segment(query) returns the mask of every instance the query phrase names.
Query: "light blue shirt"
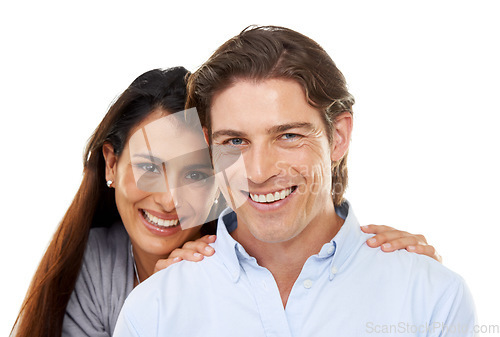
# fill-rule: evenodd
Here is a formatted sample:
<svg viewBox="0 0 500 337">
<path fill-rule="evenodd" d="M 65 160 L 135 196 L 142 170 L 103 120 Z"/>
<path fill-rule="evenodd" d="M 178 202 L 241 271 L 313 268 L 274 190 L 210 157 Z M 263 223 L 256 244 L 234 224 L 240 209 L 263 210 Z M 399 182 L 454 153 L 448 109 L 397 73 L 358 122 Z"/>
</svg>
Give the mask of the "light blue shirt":
<svg viewBox="0 0 500 337">
<path fill-rule="evenodd" d="M 473 300 L 462 278 L 431 258 L 401 250 L 391 253 L 368 247 L 364 242 L 371 236 L 362 232 L 347 201 L 336 212 L 346 220 L 339 233 L 316 254 L 307 260 L 290 293 L 287 304 L 284 310 L 278 287 L 270 271 L 260 266 L 229 233 L 236 225 L 236 215 L 229 210 L 224 211 L 219 220 L 214 255 L 196 263 L 184 261 L 155 274 L 135 289 L 125 302 L 114 332 L 115 337 L 134 336 L 150 337 L 155 336 L 206 336 L 221 337 L 298 336 L 311 337 L 334 336 L 471 336 L 475 318 Z"/>
</svg>

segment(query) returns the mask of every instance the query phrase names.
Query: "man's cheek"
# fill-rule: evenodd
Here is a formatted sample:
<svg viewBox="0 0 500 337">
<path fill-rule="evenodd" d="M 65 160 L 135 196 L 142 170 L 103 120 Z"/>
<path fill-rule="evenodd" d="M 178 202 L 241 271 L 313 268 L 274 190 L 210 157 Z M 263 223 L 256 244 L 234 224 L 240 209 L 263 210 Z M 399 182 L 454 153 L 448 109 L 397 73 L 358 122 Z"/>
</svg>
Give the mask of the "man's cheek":
<svg viewBox="0 0 500 337">
<path fill-rule="evenodd" d="M 229 166 L 221 170 L 216 169 L 216 177 L 218 185 L 226 200 L 232 209 L 236 210 L 249 200 L 247 195 L 241 192 L 242 191 L 248 192 L 249 191 L 247 175 L 243 157 L 241 156 Z"/>
</svg>

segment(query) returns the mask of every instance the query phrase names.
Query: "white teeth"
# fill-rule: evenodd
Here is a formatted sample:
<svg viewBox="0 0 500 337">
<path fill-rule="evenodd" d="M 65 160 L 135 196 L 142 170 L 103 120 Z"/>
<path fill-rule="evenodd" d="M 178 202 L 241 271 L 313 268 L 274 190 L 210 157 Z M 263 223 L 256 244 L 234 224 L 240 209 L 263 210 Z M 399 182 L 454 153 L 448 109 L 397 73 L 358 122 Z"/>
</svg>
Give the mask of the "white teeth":
<svg viewBox="0 0 500 337">
<path fill-rule="evenodd" d="M 251 199 L 256 202 L 263 203 L 270 203 L 276 201 L 281 200 L 285 198 L 289 195 L 291 194 L 291 188 L 288 188 L 281 191 L 278 191 L 274 193 L 270 193 L 266 195 L 252 194 L 250 194 Z"/>
<path fill-rule="evenodd" d="M 282 200 L 285 196 L 286 198 L 287 192 L 287 190 L 282 190 L 280 193 L 280 197 Z"/>
<path fill-rule="evenodd" d="M 177 225 L 179 220 L 177 219 L 171 220 L 161 219 L 151 214 L 145 210 L 143 210 L 143 213 L 145 217 L 151 224 L 161 227 L 172 227 Z"/>
</svg>

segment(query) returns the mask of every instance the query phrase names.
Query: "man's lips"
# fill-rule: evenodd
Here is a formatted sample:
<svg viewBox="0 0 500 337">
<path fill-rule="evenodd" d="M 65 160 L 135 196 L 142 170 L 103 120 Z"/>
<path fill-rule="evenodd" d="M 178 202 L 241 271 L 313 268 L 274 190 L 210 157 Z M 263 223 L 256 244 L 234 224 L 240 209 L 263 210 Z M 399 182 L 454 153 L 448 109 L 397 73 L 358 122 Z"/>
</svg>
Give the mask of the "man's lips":
<svg viewBox="0 0 500 337">
<path fill-rule="evenodd" d="M 282 200 L 286 198 L 292 193 L 296 190 L 297 186 L 292 186 L 287 188 L 279 190 L 272 192 L 265 192 L 253 193 L 247 192 L 248 195 L 251 200 L 255 202 L 264 204 L 267 203 L 271 203 L 276 202 Z"/>
</svg>

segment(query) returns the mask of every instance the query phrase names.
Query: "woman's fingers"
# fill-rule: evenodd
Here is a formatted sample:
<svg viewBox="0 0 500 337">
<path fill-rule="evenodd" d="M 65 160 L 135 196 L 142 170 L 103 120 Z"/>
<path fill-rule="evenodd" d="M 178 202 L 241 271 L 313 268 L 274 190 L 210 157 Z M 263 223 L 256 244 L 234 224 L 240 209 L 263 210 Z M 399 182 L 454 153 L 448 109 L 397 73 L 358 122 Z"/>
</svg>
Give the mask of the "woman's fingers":
<svg viewBox="0 0 500 337">
<path fill-rule="evenodd" d="M 155 273 L 170 266 L 171 265 L 182 260 L 181 258 L 177 257 L 175 258 L 170 258 L 158 260 L 156 264 L 154 269 L 154 273 Z"/>
<path fill-rule="evenodd" d="M 426 255 L 436 260 L 441 263 L 442 263 L 442 258 L 440 254 L 437 251 L 434 246 L 430 245 L 418 245 L 416 246 L 408 246 L 406 249 L 411 252 L 414 252 L 419 254 Z"/>
<path fill-rule="evenodd" d="M 200 241 L 204 242 L 208 244 L 210 243 L 214 243 L 216 239 L 216 235 L 206 235 L 202 237 L 196 240 L 196 241 Z"/>
<path fill-rule="evenodd" d="M 215 252 L 214 248 L 209 245 L 209 243 L 211 243 L 215 242 L 215 235 L 211 236 L 207 235 L 195 241 L 189 241 L 187 242 L 183 245 L 182 250 L 186 249 L 187 250 L 194 252 L 193 254 L 197 254 L 195 253 L 201 254 L 205 256 L 210 256 L 214 254 Z M 193 261 L 198 261 L 196 260 L 192 260 L 188 258 L 184 258 Z"/>
<path fill-rule="evenodd" d="M 167 259 L 161 259 L 157 261 L 154 272 L 164 269 L 174 264 L 183 260 L 194 261 L 192 262 L 197 262 L 201 261 L 204 257 L 203 255 L 194 250 L 182 247 L 184 248 L 178 248 L 171 252 L 171 253 Z"/>
<path fill-rule="evenodd" d="M 376 234 L 385 232 L 395 230 L 394 228 L 389 226 L 379 225 L 370 224 L 370 225 L 361 226 L 362 231 L 366 233 Z"/>
<path fill-rule="evenodd" d="M 215 250 L 208 244 L 215 242 L 216 236 L 214 235 L 206 235 L 194 241 L 189 241 L 184 244 L 181 248 L 177 248 L 173 250 L 167 259 L 162 259 L 157 261 L 154 272 L 164 269 L 180 261 L 184 260 L 196 262 L 203 260 L 204 256 L 210 256 L 214 254 Z"/>
<path fill-rule="evenodd" d="M 442 263 L 442 258 L 433 246 L 428 244 L 426 239 L 423 235 L 417 234 L 413 234 L 403 231 L 398 230 L 388 226 L 376 225 L 369 225 L 367 226 L 362 226 L 362 230 L 366 233 L 372 233 L 377 235 L 367 240 L 367 245 L 373 248 L 379 247 L 386 252 L 390 252 L 401 249 L 405 249 L 410 252 L 414 252 L 419 254 L 426 255 Z"/>
</svg>

